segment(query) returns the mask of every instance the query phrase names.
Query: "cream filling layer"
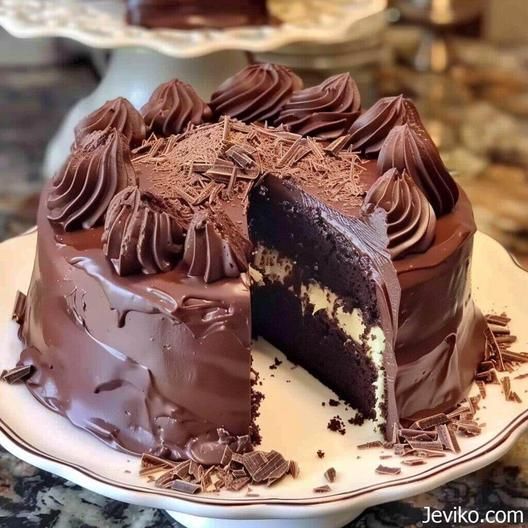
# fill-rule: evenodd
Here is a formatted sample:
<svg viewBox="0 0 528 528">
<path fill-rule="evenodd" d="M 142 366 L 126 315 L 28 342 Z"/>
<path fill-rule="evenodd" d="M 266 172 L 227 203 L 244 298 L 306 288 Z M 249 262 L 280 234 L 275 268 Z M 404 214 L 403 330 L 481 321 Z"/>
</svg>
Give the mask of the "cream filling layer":
<svg viewBox="0 0 528 528">
<path fill-rule="evenodd" d="M 322 311 L 329 317 L 348 338 L 358 343 L 366 343 L 366 353 L 377 369 L 378 377 L 375 383 L 376 411 L 376 423 L 384 422 L 382 409 L 385 398 L 385 385 L 384 380 L 383 357 L 385 349 L 385 336 L 380 326 L 372 327 L 367 330 L 362 311 L 358 307 L 350 311 L 344 311 L 342 299 L 331 290 L 317 281 L 311 280 L 300 285 L 300 297 L 302 310 L 312 309 L 313 314 Z M 250 276 L 255 284 L 263 286 L 268 282 L 277 282 L 284 284 L 294 269 L 296 263 L 287 257 L 281 255 L 276 251 L 259 244 L 256 247 L 253 265 L 250 269 Z M 289 290 L 293 291 L 293 286 L 289 286 Z"/>
</svg>

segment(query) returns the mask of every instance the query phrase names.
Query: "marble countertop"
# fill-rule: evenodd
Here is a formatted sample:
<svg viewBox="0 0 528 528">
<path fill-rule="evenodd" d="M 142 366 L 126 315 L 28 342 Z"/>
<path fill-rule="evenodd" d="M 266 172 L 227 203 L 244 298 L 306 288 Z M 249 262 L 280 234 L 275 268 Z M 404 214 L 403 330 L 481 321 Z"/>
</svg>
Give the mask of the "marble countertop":
<svg viewBox="0 0 528 528">
<path fill-rule="evenodd" d="M 496 237 L 524 262 L 528 263 L 528 93 L 528 49 L 500 50 L 479 42 L 470 41 L 460 44 L 458 65 L 448 74 L 437 76 L 418 75 L 399 65 L 387 65 L 377 72 L 377 92 L 381 95 L 404 92 L 416 99 L 449 166 L 456 169 L 459 180 L 473 199 L 480 228 Z M 57 67 L 52 66 L 29 69 L 0 68 L 0 240 L 20 233 L 33 224 L 41 181 L 39 171 L 45 145 L 68 108 L 96 85 L 96 78 L 89 65 L 81 64 Z M 129 505 L 106 499 L 20 461 L 0 449 L 0 526 L 7 528 L 169 528 L 177 525 L 162 512 Z M 500 461 L 480 471 L 413 498 L 368 509 L 349 526 L 381 528 L 423 526 L 425 506 L 446 510 L 459 506 L 478 510 L 522 510 L 528 520 L 528 435 L 524 435 L 511 452 Z"/>
</svg>

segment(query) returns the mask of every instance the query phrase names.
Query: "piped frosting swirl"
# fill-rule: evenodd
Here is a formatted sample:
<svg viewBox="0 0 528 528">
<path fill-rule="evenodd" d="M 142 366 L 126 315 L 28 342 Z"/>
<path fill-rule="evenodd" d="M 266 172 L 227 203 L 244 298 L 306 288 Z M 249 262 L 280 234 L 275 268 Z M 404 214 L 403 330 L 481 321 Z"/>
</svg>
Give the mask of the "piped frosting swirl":
<svg viewBox="0 0 528 528">
<path fill-rule="evenodd" d="M 417 111 L 413 103 L 402 95 L 392 97 L 386 97 L 379 100 L 354 121 L 349 131 L 351 138 L 352 147 L 355 151 L 359 151 L 368 156 L 374 156 L 378 154 L 384 141 L 391 130 L 396 126 L 403 124 L 407 121 L 408 114 L 411 113 L 417 116 Z"/>
<path fill-rule="evenodd" d="M 221 84 L 211 97 L 210 105 L 216 118 L 227 115 L 245 122 L 256 122 L 273 121 L 276 117 L 284 104 L 295 91 L 302 89 L 303 85 L 302 80 L 287 67 L 268 63 L 248 66 Z"/>
<path fill-rule="evenodd" d="M 125 187 L 135 184 L 137 179 L 130 157 L 130 151 L 125 137 L 114 128 L 107 132 L 97 131 L 87 136 L 71 154 L 55 177 L 47 201 L 49 211 L 48 218 L 51 222 L 59 225 L 67 231 L 83 228 L 88 229 L 102 223 L 108 207 L 113 197 Z"/>
<path fill-rule="evenodd" d="M 184 261 L 188 266 L 188 275 L 203 278 L 204 282 L 211 283 L 221 279 L 239 277 L 241 273 L 247 271 L 249 266 L 249 256 L 251 249 L 251 244 L 239 231 L 231 220 L 224 214 L 219 211 L 204 210 L 196 212 L 190 225 L 185 244 Z"/>
<path fill-rule="evenodd" d="M 209 106 L 201 99 L 192 86 L 175 78 L 161 85 L 154 91 L 149 100 L 141 109 L 148 132 L 152 132 L 160 136 L 166 136 L 182 133 L 189 124 L 198 125 L 210 121 L 212 117 L 212 112 Z"/>
<path fill-rule="evenodd" d="M 141 190 L 134 185 L 126 188 L 116 195 L 110 204 L 106 217 L 103 235 L 103 252 L 111 262 L 116 272 L 122 276 L 139 273 L 150 274 L 169 271 L 180 259 L 183 251 L 184 233 L 184 221 L 169 207 L 168 203 L 152 194 Z"/>
<path fill-rule="evenodd" d="M 294 92 L 290 99 L 284 105 L 275 124 L 283 124 L 287 130 L 306 136 L 311 136 L 326 140 L 332 140 L 347 133 L 354 120 L 359 116 L 361 104 L 359 91 L 355 82 L 347 72 L 330 77 L 319 85 Z"/>
<path fill-rule="evenodd" d="M 75 137 L 77 145 L 88 135 L 95 131 L 103 131 L 107 132 L 114 128 L 123 134 L 131 148 L 137 147 L 142 143 L 146 136 L 146 126 L 142 116 L 128 100 L 122 97 L 117 98 L 109 101 L 80 121 L 75 128 Z"/>
<path fill-rule="evenodd" d="M 388 135 L 381 149 L 378 159 L 378 169 L 381 174 L 391 168 L 396 168 L 409 174 L 421 189 L 431 204 L 437 216 L 441 216 L 450 212 L 456 204 L 459 194 L 458 186 L 447 170 L 433 141 L 421 125 L 414 123 L 413 126 L 406 124 L 394 128 Z"/>
<path fill-rule="evenodd" d="M 404 257 L 409 254 L 425 252 L 434 243 L 436 224 L 436 217 L 432 206 L 413 180 L 405 172 L 401 173 L 394 168 L 389 170 L 376 180 L 365 196 L 362 208 L 363 212 L 368 213 L 374 208 L 378 207 L 386 211 L 387 233 L 389 241 L 388 248 L 393 260 Z"/>
</svg>

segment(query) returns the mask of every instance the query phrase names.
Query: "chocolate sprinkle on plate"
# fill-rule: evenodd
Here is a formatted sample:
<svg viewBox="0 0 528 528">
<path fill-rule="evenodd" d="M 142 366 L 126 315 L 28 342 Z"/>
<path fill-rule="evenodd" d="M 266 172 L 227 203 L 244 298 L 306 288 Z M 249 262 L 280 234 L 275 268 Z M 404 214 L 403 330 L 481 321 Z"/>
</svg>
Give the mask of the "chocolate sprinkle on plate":
<svg viewBox="0 0 528 528">
<path fill-rule="evenodd" d="M 316 454 L 317 454 L 318 458 L 323 459 L 325 455 L 325 452 L 321 450 L 318 450 Z"/>
<path fill-rule="evenodd" d="M 19 382 L 25 381 L 26 379 L 30 378 L 34 371 L 33 365 L 22 365 L 9 370 L 4 370 L 0 376 L 0 380 L 7 382 L 9 384 L 13 384 Z"/>
<path fill-rule="evenodd" d="M 25 310 L 26 304 L 26 295 L 18 290 L 16 294 L 14 306 L 12 314 L 12 319 L 19 324 L 22 325 L 24 321 Z"/>
<path fill-rule="evenodd" d="M 396 475 L 401 473 L 401 468 L 397 467 L 392 467 L 384 466 L 380 464 L 376 469 L 376 473 L 384 475 Z"/>
<path fill-rule="evenodd" d="M 325 479 L 329 482 L 332 483 L 336 480 L 337 474 L 336 469 L 332 467 L 328 469 L 327 469 L 325 473 L 324 474 Z"/>
</svg>

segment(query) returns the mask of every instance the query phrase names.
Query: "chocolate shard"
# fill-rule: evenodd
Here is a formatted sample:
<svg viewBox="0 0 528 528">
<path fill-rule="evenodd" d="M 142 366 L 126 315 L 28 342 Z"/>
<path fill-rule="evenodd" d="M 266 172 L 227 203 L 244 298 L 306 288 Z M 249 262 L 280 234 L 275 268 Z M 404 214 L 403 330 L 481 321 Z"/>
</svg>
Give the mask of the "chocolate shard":
<svg viewBox="0 0 528 528">
<path fill-rule="evenodd" d="M 379 448 L 383 447 L 383 443 L 380 441 L 371 441 L 363 444 L 357 445 L 357 448 L 360 449 Z"/>
<path fill-rule="evenodd" d="M 15 301 L 12 313 L 12 320 L 13 320 L 20 325 L 22 325 L 24 321 L 26 302 L 26 295 L 23 293 L 17 290 L 16 294 Z"/>
<path fill-rule="evenodd" d="M 331 491 L 331 489 L 329 485 L 326 484 L 324 485 L 313 488 L 313 491 L 316 493 L 327 493 Z"/>
<path fill-rule="evenodd" d="M 445 449 L 449 451 L 456 452 L 456 447 L 458 447 L 458 444 L 455 445 L 452 438 L 451 432 L 446 424 L 441 424 L 436 427 L 438 434 L 439 440 Z"/>
<path fill-rule="evenodd" d="M 384 475 L 396 475 L 401 473 L 401 468 L 397 467 L 391 467 L 385 466 L 380 464 L 376 469 L 376 473 Z"/>
<path fill-rule="evenodd" d="M 190 468 L 191 462 L 192 461 L 188 460 L 180 463 L 175 466 L 173 470 L 174 475 L 179 478 L 183 480 L 188 479 L 190 475 Z"/>
<path fill-rule="evenodd" d="M 173 481 L 174 481 L 178 478 L 174 475 L 173 470 L 170 470 L 165 472 L 161 475 L 154 481 L 154 485 L 159 488 L 163 488 L 166 489 L 171 487 Z"/>
<path fill-rule="evenodd" d="M 295 479 L 299 477 L 300 472 L 300 468 L 298 463 L 297 462 L 293 460 L 289 462 L 289 469 L 288 471 L 291 476 Z"/>
<path fill-rule="evenodd" d="M 337 474 L 335 468 L 331 467 L 332 468 L 327 469 L 324 474 L 325 479 L 329 482 L 332 483 L 336 480 Z"/>
<path fill-rule="evenodd" d="M 243 477 L 235 478 L 231 481 L 227 487 L 228 491 L 239 491 L 249 484 L 251 481 L 250 477 L 244 476 Z"/>
<path fill-rule="evenodd" d="M 30 378 L 34 371 L 33 365 L 22 365 L 13 368 L 9 370 L 4 370 L 0 376 L 0 380 L 7 382 L 9 384 L 13 384 L 24 381 Z"/>
<path fill-rule="evenodd" d="M 220 463 L 223 466 L 230 463 L 232 458 L 233 452 L 230 448 L 229 446 L 225 446 L 224 451 L 221 458 Z"/>
<path fill-rule="evenodd" d="M 170 484 L 170 489 L 187 494 L 195 494 L 202 490 L 199 484 L 192 483 L 182 480 L 178 480 L 173 480 Z"/>
<path fill-rule="evenodd" d="M 279 452 L 272 451 L 267 454 L 265 463 L 255 468 L 256 467 L 246 465 L 246 468 L 250 474 L 254 482 L 261 482 L 273 478 L 280 478 L 286 474 L 289 468 L 289 464 Z"/>
<path fill-rule="evenodd" d="M 421 465 L 426 464 L 426 460 L 425 460 L 422 458 L 412 458 L 408 459 L 405 459 L 401 461 L 402 464 L 412 466 Z"/>
<path fill-rule="evenodd" d="M 409 439 L 408 442 L 411 448 L 419 450 L 422 449 L 434 451 L 443 451 L 443 444 L 439 441 L 416 441 L 413 439 Z"/>
<path fill-rule="evenodd" d="M 430 429 L 442 424 L 446 424 L 450 421 L 447 415 L 443 413 L 439 413 L 428 417 L 418 420 L 413 424 L 413 428 L 417 427 L 416 428 L 424 430 Z"/>
</svg>

